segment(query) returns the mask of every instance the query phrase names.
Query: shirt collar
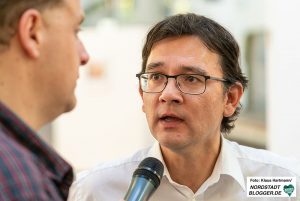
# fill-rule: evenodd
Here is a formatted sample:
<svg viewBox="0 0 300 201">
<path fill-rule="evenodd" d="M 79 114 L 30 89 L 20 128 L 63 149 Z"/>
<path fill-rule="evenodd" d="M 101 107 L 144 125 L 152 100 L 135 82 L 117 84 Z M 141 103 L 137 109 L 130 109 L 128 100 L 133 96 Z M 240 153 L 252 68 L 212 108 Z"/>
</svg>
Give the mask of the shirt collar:
<svg viewBox="0 0 300 201">
<path fill-rule="evenodd" d="M 236 154 L 232 148 L 229 141 L 223 137 L 223 134 L 221 137 L 221 150 L 217 160 L 212 174 L 208 179 L 209 181 L 205 182 L 203 188 L 202 187 L 200 188 L 204 191 L 209 186 L 219 181 L 221 175 L 226 175 L 231 176 L 234 180 L 238 182 L 244 191 L 245 191 L 245 183 L 241 168 L 237 158 Z M 153 146 L 151 148 L 148 153 L 148 155 L 154 157 L 158 159 L 163 163 L 164 167 L 164 172 L 163 176 L 167 177 L 169 181 L 172 181 L 167 167 L 163 159 L 159 143 L 155 142 Z"/>
<path fill-rule="evenodd" d="M 225 139 L 222 134 L 221 136 L 221 150 L 219 156 L 215 165 L 215 169 L 219 169 L 219 175 L 226 175 L 230 176 L 239 183 L 243 190 L 245 191 L 245 183 L 243 174 L 236 154 L 231 145 L 229 140 Z"/>
<path fill-rule="evenodd" d="M 163 176 L 166 176 L 170 182 L 171 181 L 172 181 L 169 173 L 168 168 L 167 168 L 163 158 L 159 143 L 156 140 L 155 142 L 151 148 L 150 149 L 148 155 L 155 158 L 159 159 L 163 164 L 164 168 L 164 171 Z"/>
</svg>

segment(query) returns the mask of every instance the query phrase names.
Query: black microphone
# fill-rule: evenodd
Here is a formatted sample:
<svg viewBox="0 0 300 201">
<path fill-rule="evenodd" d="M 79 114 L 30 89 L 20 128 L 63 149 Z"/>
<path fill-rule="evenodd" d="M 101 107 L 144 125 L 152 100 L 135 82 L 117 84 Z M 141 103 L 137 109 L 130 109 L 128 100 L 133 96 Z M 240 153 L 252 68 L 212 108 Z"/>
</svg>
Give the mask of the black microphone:
<svg viewBox="0 0 300 201">
<path fill-rule="evenodd" d="M 124 201 L 147 201 L 155 190 L 157 189 L 160 184 L 160 181 L 162 177 L 164 171 L 164 167 L 162 163 L 162 162 L 157 159 L 152 157 L 147 157 L 149 158 L 145 158 L 139 165 L 138 168 L 134 171 L 132 179 L 128 190 L 124 198 Z"/>
</svg>

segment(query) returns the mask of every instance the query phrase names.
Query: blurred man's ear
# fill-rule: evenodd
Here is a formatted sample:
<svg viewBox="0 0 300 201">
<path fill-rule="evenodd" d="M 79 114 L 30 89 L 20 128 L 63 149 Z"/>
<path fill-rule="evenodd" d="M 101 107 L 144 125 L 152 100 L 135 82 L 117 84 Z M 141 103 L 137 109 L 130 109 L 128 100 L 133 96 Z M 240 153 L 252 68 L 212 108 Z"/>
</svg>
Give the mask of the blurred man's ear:
<svg viewBox="0 0 300 201">
<path fill-rule="evenodd" d="M 237 82 L 234 85 L 230 86 L 225 95 L 225 104 L 224 111 L 223 113 L 224 117 L 230 117 L 234 113 L 240 102 L 240 100 L 243 94 L 243 87 L 241 83 Z"/>
<path fill-rule="evenodd" d="M 30 57 L 35 58 L 39 57 L 40 53 L 39 47 L 41 40 L 42 34 L 41 30 L 42 26 L 42 17 L 40 12 L 34 9 L 29 9 L 24 12 L 20 18 L 18 25 L 17 36 L 20 43 L 20 45 L 23 49 L 25 54 L 29 56 Z"/>
</svg>

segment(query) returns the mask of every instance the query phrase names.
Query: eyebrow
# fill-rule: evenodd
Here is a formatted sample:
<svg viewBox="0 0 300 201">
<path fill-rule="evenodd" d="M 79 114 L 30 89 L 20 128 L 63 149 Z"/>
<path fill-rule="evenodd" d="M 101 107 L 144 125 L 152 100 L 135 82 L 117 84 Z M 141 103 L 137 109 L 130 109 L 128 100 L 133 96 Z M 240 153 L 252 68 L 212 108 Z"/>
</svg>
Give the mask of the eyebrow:
<svg viewBox="0 0 300 201">
<path fill-rule="evenodd" d="M 208 75 L 206 74 L 208 73 L 199 66 L 186 66 L 183 65 L 179 67 L 184 71 L 188 72 L 192 72 L 196 74 L 204 75 Z M 153 63 L 149 63 L 146 67 L 146 71 L 151 70 L 153 70 L 164 65 L 166 63 L 162 62 L 151 62 Z"/>
<path fill-rule="evenodd" d="M 152 70 L 156 68 L 164 65 L 164 62 L 153 62 L 151 63 L 150 63 L 146 66 L 146 70 Z"/>
<path fill-rule="evenodd" d="M 194 73 L 204 75 L 208 75 L 206 74 L 208 73 L 199 66 L 181 66 L 181 68 L 185 71 L 190 71 Z"/>
</svg>

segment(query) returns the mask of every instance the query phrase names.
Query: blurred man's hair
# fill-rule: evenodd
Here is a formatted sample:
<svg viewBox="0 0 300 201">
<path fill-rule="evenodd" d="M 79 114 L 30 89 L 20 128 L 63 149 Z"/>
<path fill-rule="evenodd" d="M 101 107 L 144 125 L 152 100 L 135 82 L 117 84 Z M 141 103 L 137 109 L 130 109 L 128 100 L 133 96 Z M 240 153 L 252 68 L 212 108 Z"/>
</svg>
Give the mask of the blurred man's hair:
<svg viewBox="0 0 300 201">
<path fill-rule="evenodd" d="M 223 27 L 216 22 L 206 17 L 190 13 L 186 14 L 180 14 L 168 17 L 165 19 L 159 22 L 151 29 L 147 35 L 146 41 L 143 48 L 142 55 L 142 72 L 145 72 L 147 61 L 153 45 L 157 42 L 170 37 L 189 36 L 197 36 L 207 47 L 211 51 L 218 54 L 224 78 L 230 81 L 230 83 L 224 83 L 225 89 L 236 82 L 240 82 L 245 90 L 247 86 L 248 80 L 242 73 L 239 62 L 240 51 L 237 43 L 233 36 Z M 223 117 L 221 125 L 221 133 L 229 133 L 234 127 L 234 123 L 241 109 L 241 105 L 239 105 L 233 115 L 229 117 Z"/>
<path fill-rule="evenodd" d="M 31 8 L 37 9 L 37 10 L 41 11 L 45 8 L 53 6 L 55 6 L 62 3 L 65 0 L 0 0 L 0 49 L 2 45 L 3 46 L 8 46 L 10 42 L 10 40 L 14 35 L 16 32 L 18 23 L 20 18 L 25 11 Z"/>
</svg>

